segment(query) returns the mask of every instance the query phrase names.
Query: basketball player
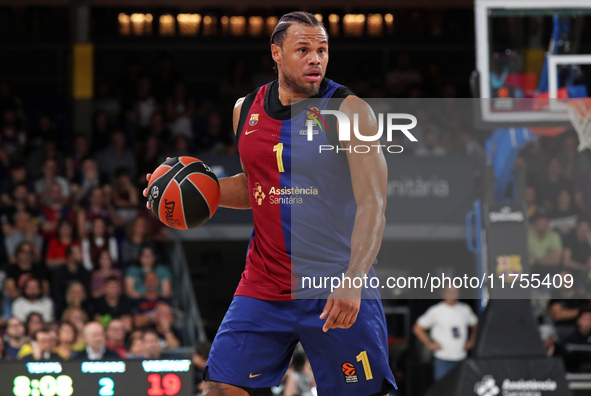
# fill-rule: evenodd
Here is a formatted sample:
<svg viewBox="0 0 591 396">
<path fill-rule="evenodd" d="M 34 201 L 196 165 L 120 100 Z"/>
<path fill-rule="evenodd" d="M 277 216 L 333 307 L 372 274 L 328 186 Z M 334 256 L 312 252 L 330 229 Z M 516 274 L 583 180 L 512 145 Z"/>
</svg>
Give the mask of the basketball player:
<svg viewBox="0 0 591 396">
<path fill-rule="evenodd" d="M 324 134 L 314 134 L 313 143 L 300 133 L 303 122 L 292 131 L 292 100 L 320 100 L 318 110 L 330 99 L 339 100 L 339 109 L 353 120 L 353 113 L 359 114 L 360 133 L 373 137 L 378 129 L 375 115 L 366 103 L 352 94 L 349 89 L 325 78 L 328 61 L 328 37 L 326 29 L 311 13 L 291 12 L 280 19 L 271 37 L 271 51 L 278 75 L 277 80 L 259 88 L 236 103 L 233 114 L 233 123 L 244 173 L 220 179 L 220 206 L 238 209 L 253 209 L 254 229 L 247 253 L 246 266 L 232 302 L 215 338 L 204 374 L 204 396 L 251 396 L 255 389 L 278 385 L 286 372 L 296 344 L 300 341 L 309 357 L 320 396 L 382 396 L 396 385 L 389 365 L 385 318 L 378 293 L 343 283 L 326 298 L 313 298 L 315 291 L 302 289 L 301 278 L 303 274 L 343 274 L 350 279 L 376 275 L 372 268 L 379 249 L 385 224 L 384 212 L 386 203 L 387 171 L 383 154 L 377 150 L 362 154 L 345 150 L 357 144 L 372 145 L 380 142 L 361 141 L 351 133 L 351 140 L 339 142 L 336 126 L 330 124 Z M 274 189 L 287 189 L 296 187 L 309 188 L 309 194 L 290 201 L 292 192 L 273 194 Z M 343 151 L 319 152 L 318 144 L 339 144 Z"/>
</svg>

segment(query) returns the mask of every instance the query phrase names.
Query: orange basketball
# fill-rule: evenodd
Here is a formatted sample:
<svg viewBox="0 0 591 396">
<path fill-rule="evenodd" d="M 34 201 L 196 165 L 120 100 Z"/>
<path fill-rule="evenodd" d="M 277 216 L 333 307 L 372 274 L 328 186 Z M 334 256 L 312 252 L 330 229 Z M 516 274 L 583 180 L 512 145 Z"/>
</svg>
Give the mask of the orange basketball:
<svg viewBox="0 0 591 396">
<path fill-rule="evenodd" d="M 184 230 L 202 225 L 213 216 L 218 206 L 220 197 L 220 191 L 218 179 L 209 167 L 200 160 L 192 157 L 184 156 L 169 159 L 160 165 L 153 173 L 148 186 L 148 200 L 152 213 L 166 225 L 172 228 Z"/>
</svg>

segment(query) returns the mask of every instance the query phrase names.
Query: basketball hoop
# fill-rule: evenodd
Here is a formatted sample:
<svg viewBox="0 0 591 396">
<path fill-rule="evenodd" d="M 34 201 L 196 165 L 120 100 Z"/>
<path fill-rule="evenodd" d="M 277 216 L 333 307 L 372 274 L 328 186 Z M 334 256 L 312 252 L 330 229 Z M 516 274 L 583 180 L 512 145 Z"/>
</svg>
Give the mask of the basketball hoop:
<svg viewBox="0 0 591 396">
<path fill-rule="evenodd" d="M 579 141 L 578 151 L 581 151 L 585 149 L 591 148 L 591 98 L 579 98 L 575 99 L 568 100 L 568 112 L 570 120 L 578 135 Z"/>
</svg>

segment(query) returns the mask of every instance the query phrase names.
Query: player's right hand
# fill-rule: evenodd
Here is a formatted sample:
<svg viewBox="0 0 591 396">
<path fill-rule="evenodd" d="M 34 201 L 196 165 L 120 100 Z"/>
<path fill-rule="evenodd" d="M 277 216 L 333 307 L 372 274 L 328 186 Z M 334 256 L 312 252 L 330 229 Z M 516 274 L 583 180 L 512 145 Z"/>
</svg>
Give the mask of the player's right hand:
<svg viewBox="0 0 591 396">
<path fill-rule="evenodd" d="M 152 173 L 148 173 L 147 175 L 146 173 L 146 179 L 148 183 L 148 185 L 152 176 Z M 146 187 L 143 191 L 143 196 L 147 198 L 148 194 L 148 191 Z M 150 208 L 149 202 L 146 202 L 146 206 L 149 210 Z M 172 157 L 167 157 L 166 160 L 168 160 Z"/>
</svg>

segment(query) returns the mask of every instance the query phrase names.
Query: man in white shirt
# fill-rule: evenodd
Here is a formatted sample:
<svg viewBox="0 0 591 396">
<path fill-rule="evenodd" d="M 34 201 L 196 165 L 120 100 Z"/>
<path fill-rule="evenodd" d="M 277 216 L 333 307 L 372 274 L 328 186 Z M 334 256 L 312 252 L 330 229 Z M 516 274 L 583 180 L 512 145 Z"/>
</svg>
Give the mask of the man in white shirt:
<svg viewBox="0 0 591 396">
<path fill-rule="evenodd" d="M 14 300 L 12 307 L 13 316 L 24 322 L 27 316 L 32 312 L 37 312 L 41 314 L 45 322 L 51 322 L 54 318 L 54 311 L 53 302 L 50 298 L 41 295 L 41 287 L 38 279 L 34 278 L 30 278 L 25 283 L 23 287 L 23 295 Z"/>
<path fill-rule="evenodd" d="M 443 301 L 431 307 L 421 316 L 417 320 L 412 331 L 417 337 L 429 350 L 434 351 L 434 380 L 437 381 L 444 376 L 460 362 L 466 358 L 467 352 L 474 344 L 478 319 L 471 309 L 467 304 L 458 302 L 459 292 L 456 288 L 445 288 L 442 293 Z M 426 333 L 430 329 L 430 335 Z"/>
</svg>

